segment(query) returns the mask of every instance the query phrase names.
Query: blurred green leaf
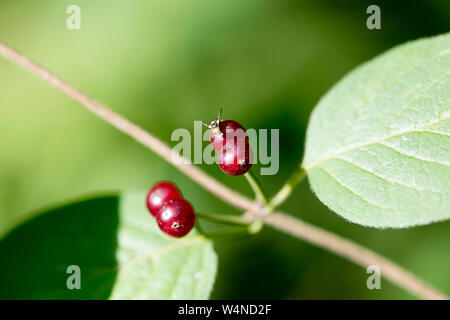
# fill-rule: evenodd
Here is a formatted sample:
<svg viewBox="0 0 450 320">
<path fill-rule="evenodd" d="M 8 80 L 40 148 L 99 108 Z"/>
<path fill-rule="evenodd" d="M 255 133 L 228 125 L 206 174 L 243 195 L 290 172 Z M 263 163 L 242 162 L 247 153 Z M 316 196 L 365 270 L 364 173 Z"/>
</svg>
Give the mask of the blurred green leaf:
<svg viewBox="0 0 450 320">
<path fill-rule="evenodd" d="M 181 239 L 168 238 L 159 230 L 152 216 L 146 211 L 144 203 L 145 194 L 127 194 L 118 196 L 106 196 L 74 203 L 41 214 L 21 225 L 6 236 L 0 243 L 0 299 L 196 299 L 205 299 L 209 296 L 215 276 L 217 264 L 217 258 L 211 242 L 193 230 L 189 235 Z M 68 290 L 66 282 L 73 272 L 67 273 L 67 268 L 72 265 L 80 266 L 81 274 L 81 289 Z"/>
<path fill-rule="evenodd" d="M 307 170 L 310 182 L 319 199 L 337 213 L 352 222 L 368 226 L 400 228 L 448 219 L 450 215 L 450 111 L 449 107 L 450 97 L 450 33 L 439 36 L 412 42 L 398 47 L 363 65 L 339 82 L 320 102 L 313 112 L 307 133 L 306 150 L 303 165 Z"/>
</svg>

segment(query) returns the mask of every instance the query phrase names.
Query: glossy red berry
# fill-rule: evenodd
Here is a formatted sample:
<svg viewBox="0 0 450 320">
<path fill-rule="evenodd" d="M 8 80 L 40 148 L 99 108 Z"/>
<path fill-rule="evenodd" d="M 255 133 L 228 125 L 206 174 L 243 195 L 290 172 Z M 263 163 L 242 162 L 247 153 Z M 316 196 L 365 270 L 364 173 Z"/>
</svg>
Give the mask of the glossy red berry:
<svg viewBox="0 0 450 320">
<path fill-rule="evenodd" d="M 221 170 L 226 173 L 231 175 L 236 176 L 242 175 L 249 171 L 252 165 L 253 154 L 248 142 L 243 143 L 239 143 L 235 141 L 234 143 L 228 143 L 219 150 L 218 155 L 218 163 Z"/>
<path fill-rule="evenodd" d="M 164 204 L 157 213 L 155 217 L 156 217 L 157 223 L 160 229 L 167 234 L 174 237 L 182 237 L 189 233 L 194 226 L 195 222 L 195 216 L 194 211 L 192 207 L 189 202 L 183 199 L 179 198 L 177 199 L 173 199 L 166 202 Z"/>
<path fill-rule="evenodd" d="M 152 187 L 148 193 L 147 198 L 147 207 L 151 214 L 155 216 L 164 203 L 170 200 L 182 198 L 182 194 L 174 184 L 170 182 L 163 181 L 157 183 Z"/>
<path fill-rule="evenodd" d="M 245 128 L 237 122 L 233 120 L 226 120 L 220 121 L 219 119 L 218 130 L 211 129 L 211 134 L 210 141 L 213 147 L 218 152 L 224 145 L 232 140 L 239 141 L 245 139 L 245 142 L 248 142 L 248 138 L 245 132 Z M 230 141 L 226 140 L 229 139 Z"/>
</svg>

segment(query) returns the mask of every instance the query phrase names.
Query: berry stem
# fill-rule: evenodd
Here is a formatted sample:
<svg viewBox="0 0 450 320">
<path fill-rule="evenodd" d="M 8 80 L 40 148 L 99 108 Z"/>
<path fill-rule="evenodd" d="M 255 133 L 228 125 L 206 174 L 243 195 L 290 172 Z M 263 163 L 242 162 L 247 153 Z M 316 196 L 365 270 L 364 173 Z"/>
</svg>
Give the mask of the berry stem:
<svg viewBox="0 0 450 320">
<path fill-rule="evenodd" d="M 261 186 L 261 185 L 250 169 L 245 175 L 246 178 L 249 184 L 253 190 L 256 196 L 257 201 L 261 203 L 264 207 L 268 205 L 268 201 L 266 196 Z"/>
<path fill-rule="evenodd" d="M 279 206 L 289 197 L 293 190 L 295 186 L 303 180 L 306 175 L 306 171 L 302 165 L 289 177 L 287 181 L 275 196 L 272 198 L 267 206 L 267 211 L 270 213 Z"/>
<path fill-rule="evenodd" d="M 221 215 L 217 214 L 203 213 L 195 212 L 195 215 L 199 218 L 207 220 L 218 223 L 225 224 L 235 225 L 246 226 L 250 226 L 252 222 L 252 221 L 246 219 L 241 216 L 231 215 Z"/>
</svg>

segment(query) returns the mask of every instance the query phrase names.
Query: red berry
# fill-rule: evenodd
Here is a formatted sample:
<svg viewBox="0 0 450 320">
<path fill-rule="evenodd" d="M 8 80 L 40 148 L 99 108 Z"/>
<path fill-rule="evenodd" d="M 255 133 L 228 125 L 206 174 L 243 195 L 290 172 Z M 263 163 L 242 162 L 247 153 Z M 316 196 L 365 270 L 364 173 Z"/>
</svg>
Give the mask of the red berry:
<svg viewBox="0 0 450 320">
<path fill-rule="evenodd" d="M 170 182 L 163 181 L 157 183 L 152 187 L 148 193 L 147 198 L 147 207 L 151 214 L 155 216 L 164 203 L 172 199 L 182 198 L 182 194 L 174 184 Z"/>
<path fill-rule="evenodd" d="M 245 133 L 245 129 L 242 125 L 237 122 L 233 120 L 224 120 L 219 122 L 218 130 L 211 129 L 211 134 L 210 141 L 214 149 L 218 152 L 227 142 L 227 136 L 230 140 L 232 139 L 236 141 L 244 140 L 244 134 L 245 136 L 245 141 L 248 142 L 248 138 Z"/>
<path fill-rule="evenodd" d="M 253 154 L 248 142 L 241 143 L 236 142 L 232 143 L 227 143 L 218 153 L 218 160 L 219 166 L 223 172 L 231 175 L 236 176 L 242 175 L 249 171 L 252 165 Z"/>
<path fill-rule="evenodd" d="M 183 199 L 179 198 L 170 200 L 163 205 L 155 216 L 159 227 L 162 231 L 171 236 L 176 237 L 182 237 L 189 233 L 193 227 L 195 223 L 195 216 L 194 211 L 192 207 L 189 202 Z"/>
</svg>

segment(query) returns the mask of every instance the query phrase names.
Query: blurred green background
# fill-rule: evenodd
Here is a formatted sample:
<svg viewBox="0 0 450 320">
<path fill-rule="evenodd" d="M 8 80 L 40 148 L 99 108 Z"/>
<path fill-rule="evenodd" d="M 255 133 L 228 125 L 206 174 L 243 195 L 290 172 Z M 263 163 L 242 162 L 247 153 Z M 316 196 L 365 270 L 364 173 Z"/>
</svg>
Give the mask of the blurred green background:
<svg viewBox="0 0 450 320">
<path fill-rule="evenodd" d="M 280 128 L 280 170 L 278 175 L 260 177 L 269 194 L 275 192 L 301 160 L 305 132 L 309 114 L 319 99 L 333 84 L 354 67 L 399 43 L 450 31 L 450 2 L 446 0 L 400 1 L 295 1 L 237 0 L 102 1 L 58 0 L 46 1 L 0 0 L 0 39 L 31 57 L 86 93 L 147 129 L 171 145 L 170 134 L 176 128 L 193 129 L 193 120 L 211 121 L 221 106 L 225 117 L 238 120 L 248 128 Z M 232 208 L 206 192 L 151 152 L 94 116 L 53 88 L 4 59 L 0 59 L 0 233 L 4 233 L 30 212 L 82 196 L 116 190 L 145 190 L 159 179 L 169 179 L 177 183 L 197 210 L 204 212 L 237 212 Z M 252 238 L 217 242 L 215 247 L 219 255 L 219 271 L 211 298 L 340 299 L 357 298 L 366 299 L 414 298 L 383 279 L 381 290 L 367 290 L 365 270 L 341 258 L 288 236 L 266 228 L 263 232 Z M 450 295 L 450 222 L 403 230 L 376 230 L 348 223 L 331 212 L 318 201 L 305 181 L 282 208 L 308 221 L 356 240 L 399 262 Z M 235 178 L 224 175 L 216 166 L 201 165 L 203 169 L 231 187 L 251 197 L 251 191 L 242 177 Z M 366 29 L 366 7 L 377 3 L 381 8 L 382 30 Z M 68 30 L 66 9 L 71 3 L 81 7 L 81 30 Z"/>
</svg>

